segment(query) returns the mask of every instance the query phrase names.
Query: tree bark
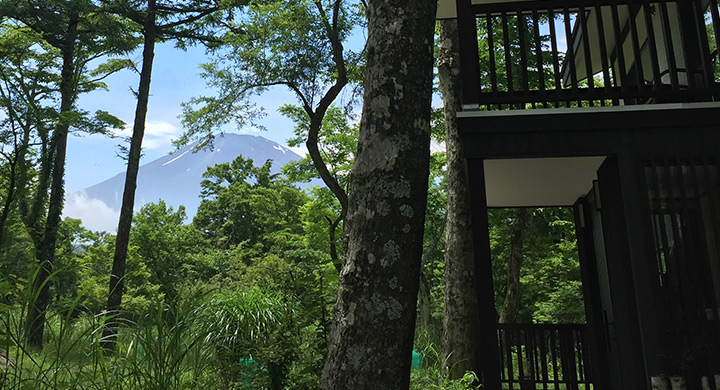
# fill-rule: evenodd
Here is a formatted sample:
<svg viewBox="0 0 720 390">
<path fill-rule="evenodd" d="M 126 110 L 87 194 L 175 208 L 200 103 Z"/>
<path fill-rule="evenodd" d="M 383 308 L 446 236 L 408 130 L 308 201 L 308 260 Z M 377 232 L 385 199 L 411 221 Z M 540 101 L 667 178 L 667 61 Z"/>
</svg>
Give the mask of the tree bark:
<svg viewBox="0 0 720 390">
<path fill-rule="evenodd" d="M 16 151 L 16 155 L 13 157 L 3 154 L 8 161 L 10 169 L 7 187 L 8 187 L 3 206 L 2 213 L 0 213 L 0 253 L 2 253 L 5 233 L 5 226 L 10 214 L 11 207 L 14 201 L 14 196 L 16 191 L 17 181 L 17 177 L 18 159 L 20 158 Z"/>
<path fill-rule="evenodd" d="M 26 320 L 28 341 L 29 345 L 41 349 L 43 345 L 43 338 L 45 319 L 45 313 L 50 300 L 49 286 L 51 282 L 49 278 L 52 273 L 55 251 L 57 232 L 61 217 L 64 200 L 64 177 L 67 141 L 70 124 L 64 115 L 72 110 L 76 96 L 74 83 L 75 71 L 75 49 L 79 16 L 77 12 L 70 15 L 67 33 L 62 50 L 63 65 L 62 66 L 60 88 L 61 95 L 60 120 L 53 135 L 55 149 L 53 162 L 51 191 L 43 241 L 36 254 L 39 265 L 39 269 L 33 283 L 33 301 L 29 307 Z"/>
<path fill-rule="evenodd" d="M 37 185 L 31 198 L 22 197 L 20 200 L 19 208 L 22 215 L 22 219 L 37 252 L 42 245 L 43 235 L 43 231 L 42 216 L 45 212 L 46 202 L 51 183 L 52 169 L 55 154 L 54 137 L 50 139 L 48 134 L 41 135 L 42 144 L 41 144 L 39 177 L 37 180 Z M 28 181 L 27 174 L 28 166 L 26 165 L 20 169 L 20 183 L 23 188 L 28 186 Z"/>
<path fill-rule="evenodd" d="M 525 208 L 519 208 L 515 210 L 515 217 L 511 228 L 510 243 L 510 254 L 508 264 L 508 272 L 506 293 L 501 311 L 499 315 L 499 323 L 516 323 L 520 301 L 520 272 L 523 261 L 523 254 L 524 234 L 532 215 L 529 209 Z"/>
<path fill-rule="evenodd" d="M 117 315 L 121 307 L 124 290 L 124 284 L 128 247 L 134 209 L 134 203 L 136 187 L 146 120 L 154 55 L 154 48 L 157 34 L 156 29 L 156 0 L 148 0 L 148 11 L 144 27 L 144 35 L 143 58 L 133 130 L 128 158 L 126 177 L 116 239 L 112 270 L 110 277 L 109 292 L 105 315 L 110 316 Z M 112 325 L 112 319 L 110 324 L 104 328 L 102 344 L 105 349 L 110 349 L 114 348 L 117 327 Z"/>
<path fill-rule="evenodd" d="M 423 240 L 423 229 L 428 188 L 432 67 L 433 32 L 436 1 L 371 0 L 368 4 L 368 36 L 364 102 L 358 146 L 349 195 L 348 211 L 344 228 L 345 253 L 333 323 L 321 388 L 328 390 L 357 389 L 408 389 Z"/>
<path fill-rule="evenodd" d="M 461 90 L 458 24 L 456 19 L 440 21 L 438 44 L 438 74 L 444 107 L 447 160 L 447 222 L 445 252 L 445 303 L 444 307 L 442 356 L 444 360 L 441 369 L 442 376 L 452 379 L 460 378 L 468 371 L 480 372 L 479 359 L 476 355 L 479 329 L 480 310 L 477 298 L 469 190 L 467 182 L 467 171 L 457 126 L 456 113 L 460 109 Z"/>
<path fill-rule="evenodd" d="M 418 299 L 418 310 L 420 321 L 420 326 L 425 327 L 430 327 L 432 320 L 432 310 L 431 287 L 429 279 L 425 272 L 425 267 L 428 259 L 437 247 L 445 232 L 446 220 L 444 220 L 440 229 L 436 234 L 432 242 L 424 249 L 421 261 L 421 269 Z"/>
<path fill-rule="evenodd" d="M 330 254 L 330 258 L 339 275 L 342 269 L 342 262 L 338 254 L 336 240 L 336 235 L 337 227 L 344 217 L 345 209 L 344 207 L 340 216 L 333 220 L 326 216 L 326 219 L 328 224 L 329 240 Z"/>
</svg>

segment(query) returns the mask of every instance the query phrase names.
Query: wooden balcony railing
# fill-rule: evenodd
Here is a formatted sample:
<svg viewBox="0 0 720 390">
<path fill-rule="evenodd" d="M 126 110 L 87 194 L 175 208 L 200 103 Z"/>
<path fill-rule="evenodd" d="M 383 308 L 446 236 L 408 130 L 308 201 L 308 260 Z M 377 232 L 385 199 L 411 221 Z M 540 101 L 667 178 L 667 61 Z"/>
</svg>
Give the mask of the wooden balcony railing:
<svg viewBox="0 0 720 390">
<path fill-rule="evenodd" d="M 586 334 L 586 326 L 578 324 L 498 324 L 498 333 L 502 388 L 511 390 L 548 389 L 588 390 L 593 388 L 592 368 Z"/>
<path fill-rule="evenodd" d="M 487 110 L 618 105 L 697 101 L 715 101 L 720 99 L 720 39 L 720 0 L 538 0 L 469 5 L 469 0 L 459 0 L 458 9 L 461 37 L 464 107 Z"/>
</svg>

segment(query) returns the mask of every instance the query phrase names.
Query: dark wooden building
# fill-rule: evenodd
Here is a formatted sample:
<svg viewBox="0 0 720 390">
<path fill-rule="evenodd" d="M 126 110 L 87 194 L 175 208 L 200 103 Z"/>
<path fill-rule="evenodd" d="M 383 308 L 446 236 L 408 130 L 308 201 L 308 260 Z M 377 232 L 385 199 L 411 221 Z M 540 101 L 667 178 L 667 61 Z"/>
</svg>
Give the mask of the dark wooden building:
<svg viewBox="0 0 720 390">
<path fill-rule="evenodd" d="M 459 20 L 464 110 L 457 114 L 471 185 L 476 260 L 491 267 L 487 219 L 488 207 L 574 206 L 587 318 L 586 326 L 501 326 L 487 319 L 481 336 L 486 339 L 481 377 L 487 389 L 661 389 L 720 390 L 720 123 L 719 0 L 546 0 L 524 1 L 482 0 L 440 0 L 439 17 Z M 478 283 L 492 283 L 491 275 L 478 275 Z M 489 311 L 493 311 L 493 297 L 483 297 Z"/>
</svg>

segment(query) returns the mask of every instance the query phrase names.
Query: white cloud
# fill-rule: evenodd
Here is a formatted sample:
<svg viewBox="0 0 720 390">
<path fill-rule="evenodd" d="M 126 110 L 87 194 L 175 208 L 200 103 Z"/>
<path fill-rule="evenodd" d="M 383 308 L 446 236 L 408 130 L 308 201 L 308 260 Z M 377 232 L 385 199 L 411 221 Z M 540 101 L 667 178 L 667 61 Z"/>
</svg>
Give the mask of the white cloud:
<svg viewBox="0 0 720 390">
<path fill-rule="evenodd" d="M 172 139 L 178 138 L 181 133 L 181 129 L 173 124 L 168 122 L 160 121 L 146 121 L 145 128 L 145 133 L 143 139 L 143 149 L 147 149 L 151 150 L 165 148 L 170 147 Z M 125 137 L 132 137 L 133 123 L 128 123 L 123 129 L 118 132 L 118 135 Z"/>
<path fill-rule="evenodd" d="M 84 227 L 93 231 L 101 231 L 114 232 L 116 231 L 119 218 L 119 211 L 115 211 L 100 200 L 92 198 L 88 198 L 84 191 L 70 193 L 67 197 L 63 213 L 63 216 L 72 218 L 81 219 Z"/>
</svg>

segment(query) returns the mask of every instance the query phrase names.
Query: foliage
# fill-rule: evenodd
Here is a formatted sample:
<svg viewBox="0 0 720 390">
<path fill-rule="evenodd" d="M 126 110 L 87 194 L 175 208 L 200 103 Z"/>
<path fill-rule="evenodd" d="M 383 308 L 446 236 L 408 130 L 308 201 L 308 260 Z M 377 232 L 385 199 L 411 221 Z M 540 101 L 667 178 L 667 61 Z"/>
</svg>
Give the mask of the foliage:
<svg viewBox="0 0 720 390">
<path fill-rule="evenodd" d="M 542 208 L 533 210 L 532 222 L 525 234 L 524 258 L 520 281 L 521 299 L 517 322 L 522 323 L 542 322 L 557 323 L 581 323 L 585 322 L 579 261 L 575 237 L 572 209 L 564 208 Z M 509 256 L 509 232 L 514 213 L 512 209 L 494 209 L 489 212 L 490 222 L 491 251 L 493 260 L 493 276 L 495 289 L 496 307 L 500 309 L 505 292 L 507 273 L 507 260 Z"/>
<path fill-rule="evenodd" d="M 442 337 L 442 327 L 431 327 L 416 329 L 415 340 L 415 350 L 422 358 L 421 368 L 411 370 L 411 379 L 410 390 L 471 390 L 480 389 L 481 387 L 477 385 L 478 378 L 474 373 L 468 372 L 461 378 L 453 380 L 442 376 L 441 365 L 445 364 L 446 360 L 441 356 L 442 354 L 438 347 L 440 345 Z"/>
<path fill-rule="evenodd" d="M 225 37 L 226 47 L 214 52 L 213 62 L 203 65 L 203 76 L 210 86 L 219 90 L 216 97 L 206 96 L 196 97 L 184 105 L 183 124 L 188 131 L 178 142 L 183 145 L 198 137 L 211 137 L 214 132 L 223 131 L 226 125 L 234 123 L 238 128 L 254 125 L 254 119 L 262 114 L 262 108 L 252 103 L 252 98 L 265 92 L 273 86 L 283 86 L 295 93 L 302 104 L 315 107 L 338 76 L 338 65 L 334 57 L 332 39 L 343 42 L 347 40 L 354 25 L 359 24 L 360 16 L 351 5 L 344 4 L 334 11 L 335 1 L 303 0 L 288 3 L 283 1 L 252 2 L 238 12 L 229 24 L 231 30 Z M 358 66 L 361 57 L 356 53 L 345 51 L 344 55 L 348 60 L 348 71 L 352 80 L 361 80 Z"/>
<path fill-rule="evenodd" d="M 271 161 L 267 161 L 262 167 L 255 167 L 252 160 L 239 156 L 234 161 L 210 167 L 203 176 L 201 197 L 203 198 L 193 222 L 217 248 L 227 248 L 241 244 L 251 246 L 259 244 L 269 248 L 280 233 L 297 234 L 302 232 L 299 209 L 307 199 L 305 195 L 279 176 L 270 174 Z M 271 236 L 270 232 L 277 233 Z"/>
<path fill-rule="evenodd" d="M 323 159 L 328 169 L 342 187 L 347 191 L 348 182 L 355 152 L 357 148 L 358 125 L 349 122 L 348 112 L 337 105 L 332 105 L 325 114 L 318 135 L 318 146 Z M 305 112 L 301 107 L 285 104 L 278 110 L 285 116 L 293 120 L 295 124 L 295 137 L 288 140 L 288 146 L 295 147 L 302 145 L 310 128 L 310 120 Z M 295 182 L 307 182 L 320 177 L 309 155 L 307 155 L 302 159 L 288 164 L 283 167 L 283 173 L 291 180 Z"/>
<path fill-rule="evenodd" d="M 204 315 L 204 332 L 208 334 L 208 341 L 215 346 L 215 356 L 219 361 L 219 366 L 227 368 L 221 374 L 227 387 L 246 386 L 262 382 L 274 389 L 282 389 L 287 371 L 297 352 L 298 344 L 297 339 L 291 330 L 294 315 L 292 298 L 275 293 L 262 291 L 257 286 L 248 290 L 234 293 L 226 292 L 217 294 L 211 299 L 208 309 Z M 258 366 L 262 369 L 258 373 Z"/>
<path fill-rule="evenodd" d="M 168 303 L 173 303 L 177 296 L 177 289 L 182 287 L 188 273 L 197 272 L 197 268 L 203 266 L 194 263 L 193 259 L 205 250 L 207 243 L 203 237 L 201 232 L 191 225 L 184 225 L 186 217 L 185 210 L 181 205 L 176 212 L 162 200 L 156 204 L 152 203 L 144 205 L 133 219 L 133 226 L 131 230 L 130 243 L 135 255 L 140 257 L 150 273 L 150 282 L 159 286 L 159 291 Z"/>
<path fill-rule="evenodd" d="M 119 337 L 119 351 L 116 355 L 108 354 L 100 346 L 99 337 L 105 317 L 84 314 L 77 318 L 52 312 L 48 312 L 47 343 L 44 349 L 39 352 L 27 347 L 22 336 L 22 320 L 28 305 L 22 305 L 0 311 L 0 333 L 7 337 L 0 347 L 5 349 L 15 365 L 4 369 L 0 378 L 0 388 L 16 390 L 34 389 L 45 390 L 56 389 L 61 390 L 141 388 L 146 389 L 181 389 L 198 388 L 210 383 L 207 377 L 208 371 L 209 351 L 202 342 L 206 336 L 198 331 L 197 322 L 204 307 L 195 296 L 190 295 L 172 308 L 158 301 L 149 302 L 145 307 L 143 316 L 136 322 L 124 322 Z M 61 270 L 50 276 L 54 278 L 66 271 Z M 74 307 L 68 313 L 76 312 L 78 308 Z"/>
</svg>

